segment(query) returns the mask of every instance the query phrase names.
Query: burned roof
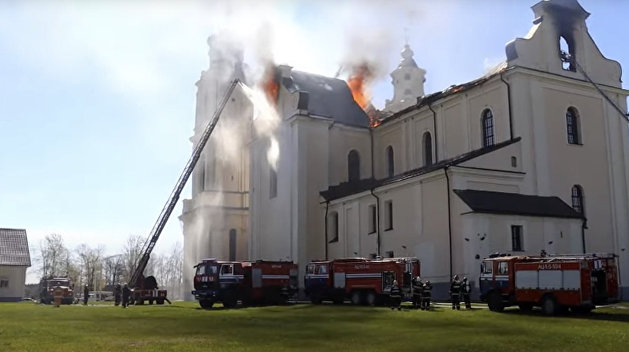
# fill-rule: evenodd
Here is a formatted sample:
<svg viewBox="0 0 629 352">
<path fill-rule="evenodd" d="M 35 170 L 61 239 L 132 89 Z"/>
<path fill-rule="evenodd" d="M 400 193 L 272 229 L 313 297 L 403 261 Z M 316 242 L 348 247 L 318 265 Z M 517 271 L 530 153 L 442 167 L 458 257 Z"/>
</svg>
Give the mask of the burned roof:
<svg viewBox="0 0 629 352">
<path fill-rule="evenodd" d="M 26 231 L 23 229 L 12 229 L 0 228 L 0 265 L 21 266 L 30 266 L 31 263 Z"/>
<path fill-rule="evenodd" d="M 502 148 L 520 141 L 522 137 L 518 137 L 493 145 L 474 150 L 467 153 L 461 154 L 452 158 L 443 160 L 434 164 L 410 170 L 406 172 L 386 178 L 378 180 L 373 178 L 350 182 L 344 182 L 336 186 L 331 186 L 326 190 L 320 192 L 320 195 L 328 201 L 330 201 L 366 191 L 388 184 L 394 183 L 415 177 L 440 169 L 456 165 Z"/>
<path fill-rule="evenodd" d="M 551 196 L 522 195 L 524 194 L 474 190 L 454 190 L 454 193 L 475 212 L 480 213 L 533 216 L 542 217 L 567 218 L 581 219 L 584 217 L 559 198 Z"/>
<path fill-rule="evenodd" d="M 305 102 L 303 108 L 314 115 L 330 118 L 337 122 L 347 125 L 359 127 L 369 127 L 369 117 L 355 101 L 346 82 L 340 79 L 334 78 L 293 70 L 292 70 L 289 77 L 283 77 L 282 83 L 286 89 L 292 92 L 298 91 L 307 93 L 308 97 Z"/>
</svg>

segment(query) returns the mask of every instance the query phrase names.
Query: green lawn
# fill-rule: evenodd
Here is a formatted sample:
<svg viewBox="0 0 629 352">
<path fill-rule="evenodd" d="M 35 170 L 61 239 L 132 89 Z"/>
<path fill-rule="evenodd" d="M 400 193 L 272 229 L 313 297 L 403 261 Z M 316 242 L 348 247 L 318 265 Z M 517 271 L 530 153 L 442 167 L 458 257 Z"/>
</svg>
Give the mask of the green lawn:
<svg viewBox="0 0 629 352">
<path fill-rule="evenodd" d="M 441 307 L 429 312 L 408 310 L 398 311 L 375 307 L 293 305 L 278 307 L 263 307 L 226 310 L 218 308 L 211 310 L 200 310 L 197 304 L 179 302 L 169 306 L 139 306 L 126 309 L 112 306 L 63 306 L 59 308 L 31 303 L 0 303 L 0 351 L 79 351 L 84 352 L 107 351 L 296 351 L 473 351 L 629 351 L 629 305 L 600 309 L 588 316 L 545 317 L 538 313 L 522 314 L 515 310 L 495 314 L 485 309 L 477 309 L 470 311 L 454 311 Z"/>
</svg>

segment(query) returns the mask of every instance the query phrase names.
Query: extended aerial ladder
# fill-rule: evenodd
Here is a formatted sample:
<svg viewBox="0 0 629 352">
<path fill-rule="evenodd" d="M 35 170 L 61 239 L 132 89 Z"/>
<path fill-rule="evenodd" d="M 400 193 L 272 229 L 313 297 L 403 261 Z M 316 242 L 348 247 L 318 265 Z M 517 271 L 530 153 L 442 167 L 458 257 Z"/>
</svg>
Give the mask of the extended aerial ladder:
<svg viewBox="0 0 629 352">
<path fill-rule="evenodd" d="M 159 304 L 163 304 L 164 300 L 169 302 L 166 296 L 166 290 L 158 290 L 155 278 L 151 276 L 144 278 L 143 273 L 150 259 L 150 255 L 156 244 L 168 220 L 180 197 L 181 193 L 201 155 L 204 148 L 218 121 L 220 116 L 236 87 L 242 84 L 239 79 L 234 79 L 229 86 L 224 96 L 203 132 L 166 203 L 159 215 L 141 251 L 142 255 L 137 264 L 128 284 L 130 288 L 134 289 L 132 298 L 136 304 L 143 304 L 144 300 L 152 304 L 154 300 Z"/>
</svg>

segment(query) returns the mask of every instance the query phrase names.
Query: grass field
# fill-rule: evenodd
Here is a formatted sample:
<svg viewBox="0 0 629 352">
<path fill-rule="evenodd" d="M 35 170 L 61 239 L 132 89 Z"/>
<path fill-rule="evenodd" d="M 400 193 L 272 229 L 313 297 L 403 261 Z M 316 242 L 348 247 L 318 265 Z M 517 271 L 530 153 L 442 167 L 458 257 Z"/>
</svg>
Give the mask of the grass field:
<svg viewBox="0 0 629 352">
<path fill-rule="evenodd" d="M 58 308 L 25 302 L 0 304 L 0 351 L 88 351 L 334 351 L 547 351 L 629 351 L 629 305 L 598 309 L 588 316 L 545 317 L 538 313 L 522 314 L 515 310 L 497 314 L 481 308 L 468 311 L 452 311 L 443 306 L 429 312 L 412 310 L 394 311 L 385 308 L 324 305 L 293 305 L 289 306 L 202 310 L 194 303 L 178 302 L 170 306 L 139 306 L 126 309 L 109 305 L 65 306 Z"/>
</svg>

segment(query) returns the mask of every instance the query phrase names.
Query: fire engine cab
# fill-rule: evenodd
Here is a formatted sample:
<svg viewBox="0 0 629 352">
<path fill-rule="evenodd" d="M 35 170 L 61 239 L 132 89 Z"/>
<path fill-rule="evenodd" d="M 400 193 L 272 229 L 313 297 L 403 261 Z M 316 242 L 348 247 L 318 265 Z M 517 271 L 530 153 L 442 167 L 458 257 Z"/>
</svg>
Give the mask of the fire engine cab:
<svg viewBox="0 0 629 352">
<path fill-rule="evenodd" d="M 215 259 L 205 259 L 196 266 L 196 273 L 194 279 L 195 290 L 191 292 L 199 302 L 202 308 L 211 308 L 214 303 L 222 302 L 225 308 L 235 307 L 239 299 L 244 306 L 256 304 L 282 304 L 287 302 L 289 298 L 295 295 L 297 291 L 297 278 L 298 272 L 297 265 L 291 262 L 275 261 L 257 261 L 253 262 L 219 261 Z"/>
<path fill-rule="evenodd" d="M 521 310 L 530 310 L 534 306 L 540 306 L 545 314 L 550 315 L 570 309 L 575 312 L 590 312 L 596 304 L 602 304 L 618 300 L 618 276 L 616 255 L 611 254 L 584 254 L 580 255 L 557 255 L 542 257 L 514 256 L 504 256 L 496 255 L 485 259 L 481 265 L 480 285 L 481 299 L 487 302 L 490 310 L 500 312 L 507 306 L 518 305 Z"/>
<path fill-rule="evenodd" d="M 305 285 L 305 290 L 312 303 L 319 304 L 326 299 L 337 304 L 343 303 L 345 299 L 350 299 L 353 304 L 375 305 L 384 303 L 390 294 L 393 281 L 397 280 L 404 298 L 409 300 L 412 296 L 412 279 L 420 274 L 420 261 L 416 258 L 393 258 L 370 260 L 363 258 L 349 258 L 325 261 L 312 261 L 306 266 Z"/>
</svg>

